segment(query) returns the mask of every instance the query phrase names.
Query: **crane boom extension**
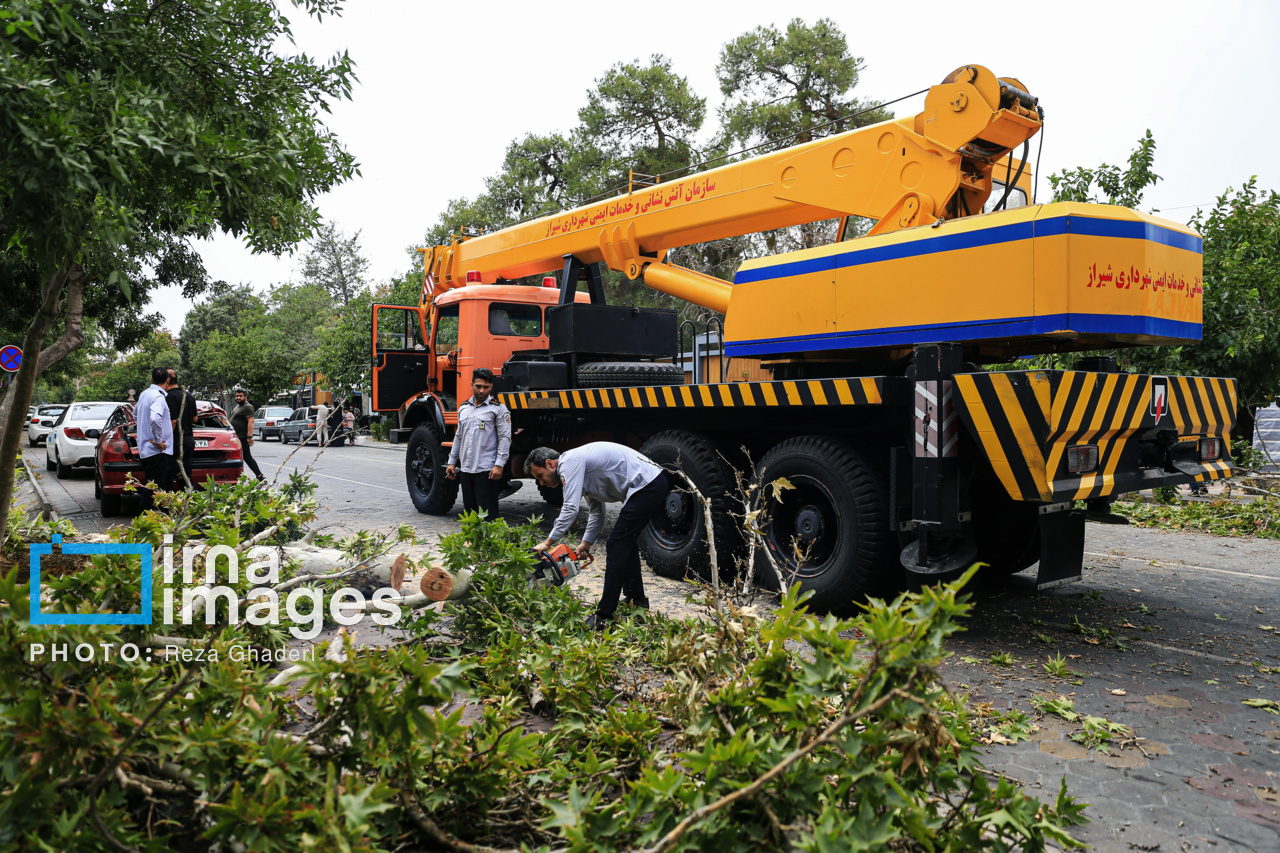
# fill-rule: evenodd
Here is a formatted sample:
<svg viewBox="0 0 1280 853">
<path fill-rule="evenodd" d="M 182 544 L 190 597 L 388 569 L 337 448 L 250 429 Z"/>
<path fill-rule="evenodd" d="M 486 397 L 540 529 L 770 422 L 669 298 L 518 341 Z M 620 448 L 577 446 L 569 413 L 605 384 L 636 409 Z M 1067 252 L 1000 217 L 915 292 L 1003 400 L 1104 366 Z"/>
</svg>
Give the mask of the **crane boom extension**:
<svg viewBox="0 0 1280 853">
<path fill-rule="evenodd" d="M 585 263 L 601 262 L 635 280 L 644 273 L 646 285 L 723 313 L 729 304 L 729 283 L 663 263 L 666 250 L 690 244 L 851 215 L 878 219 L 873 235 L 980 212 L 990 193 L 992 165 L 1038 132 L 1042 124 L 1035 100 L 1015 78 L 997 78 L 983 66 L 965 65 L 928 91 L 924 110 L 913 117 L 881 123 L 777 151 L 570 210 L 426 250 L 426 268 L 438 291 L 465 285 L 469 271 L 488 284 L 559 269 L 568 254 Z"/>
</svg>

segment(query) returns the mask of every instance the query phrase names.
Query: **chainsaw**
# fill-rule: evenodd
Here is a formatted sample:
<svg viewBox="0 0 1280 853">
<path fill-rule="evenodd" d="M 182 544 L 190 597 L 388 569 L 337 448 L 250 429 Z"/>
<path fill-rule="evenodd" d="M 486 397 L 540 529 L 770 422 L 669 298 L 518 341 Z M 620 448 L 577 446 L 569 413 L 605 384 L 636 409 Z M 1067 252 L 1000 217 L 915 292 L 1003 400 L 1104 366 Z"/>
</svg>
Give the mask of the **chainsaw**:
<svg viewBox="0 0 1280 853">
<path fill-rule="evenodd" d="M 585 558 L 581 558 L 567 545 L 562 543 L 548 550 L 535 553 L 536 560 L 535 569 L 529 580 L 531 586 L 543 581 L 552 586 L 562 586 L 575 577 L 595 559 L 588 553 Z"/>
</svg>

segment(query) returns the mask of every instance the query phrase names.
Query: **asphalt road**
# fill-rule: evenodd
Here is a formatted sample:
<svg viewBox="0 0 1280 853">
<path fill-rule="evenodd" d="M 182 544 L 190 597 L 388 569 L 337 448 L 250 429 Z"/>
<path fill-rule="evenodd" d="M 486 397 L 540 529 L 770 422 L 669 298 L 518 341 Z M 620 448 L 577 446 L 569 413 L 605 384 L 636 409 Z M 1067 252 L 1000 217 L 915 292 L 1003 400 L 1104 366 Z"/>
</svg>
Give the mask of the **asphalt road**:
<svg viewBox="0 0 1280 853">
<path fill-rule="evenodd" d="M 1091 822 L 1077 834 L 1096 849 L 1106 851 L 1280 851 L 1280 716 L 1243 704 L 1244 699 L 1280 702 L 1280 542 L 1089 524 L 1084 582 L 1040 593 L 1034 589 L 1034 570 L 976 589 L 969 629 L 950 644 L 954 653 L 942 673 L 950 687 L 992 711 L 1022 710 L 1039 725 L 1031 740 L 986 749 L 987 767 L 1021 781 L 1032 791 L 1051 798 L 1065 776 L 1069 791 L 1088 803 Z M 460 504 L 444 517 L 417 514 L 405 492 L 403 449 L 388 445 L 318 449 L 256 443 L 255 455 L 268 479 L 311 468 L 321 506 L 317 525 L 333 533 L 413 524 L 428 547 L 437 534 L 455 529 Z M 1035 712 L 1033 696 L 1066 696 L 1078 711 L 1130 727 L 1137 742 L 1109 753 L 1073 741 L 1082 726 Z M 41 478 L 59 511 L 85 530 L 102 530 L 90 472 L 77 473 L 62 482 L 45 472 Z M 646 574 L 646 589 L 655 609 L 676 617 L 688 614 L 687 585 Z M 549 514 L 531 482 L 502 506 L 509 521 Z M 579 578 L 588 596 L 598 595 L 603 558 Z M 1071 672 L 1057 677 L 1045 672 L 1046 660 L 1061 654 Z M 35 457 L 43 473 L 43 449 Z"/>
</svg>

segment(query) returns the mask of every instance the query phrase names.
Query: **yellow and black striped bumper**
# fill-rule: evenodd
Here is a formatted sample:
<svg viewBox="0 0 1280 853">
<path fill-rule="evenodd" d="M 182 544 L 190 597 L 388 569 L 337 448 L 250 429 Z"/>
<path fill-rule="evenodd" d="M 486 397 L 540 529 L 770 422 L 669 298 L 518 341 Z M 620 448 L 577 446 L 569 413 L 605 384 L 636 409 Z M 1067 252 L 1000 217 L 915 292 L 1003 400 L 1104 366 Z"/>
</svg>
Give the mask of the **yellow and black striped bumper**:
<svg viewBox="0 0 1280 853">
<path fill-rule="evenodd" d="M 886 400 L 886 377 L 729 383 L 648 387 L 585 389 L 498 394 L 498 399 L 512 411 L 530 409 L 657 409 L 755 407 L 799 407 L 855 405 L 883 405 Z"/>
<path fill-rule="evenodd" d="M 1107 496 L 1157 486 L 1230 477 L 1233 470 L 1229 456 L 1231 431 L 1236 419 L 1237 389 L 1234 379 L 1061 371 L 1027 371 L 963 374 L 954 376 L 961 417 L 978 441 L 1004 487 L 1014 499 L 1049 503 Z M 1219 437 L 1225 452 L 1219 461 L 1194 462 L 1194 474 L 1150 463 L 1152 443 L 1190 441 L 1200 437 Z M 1098 447 L 1098 466 L 1091 473 L 1075 474 L 1067 472 L 1066 448 L 1091 444 Z"/>
</svg>

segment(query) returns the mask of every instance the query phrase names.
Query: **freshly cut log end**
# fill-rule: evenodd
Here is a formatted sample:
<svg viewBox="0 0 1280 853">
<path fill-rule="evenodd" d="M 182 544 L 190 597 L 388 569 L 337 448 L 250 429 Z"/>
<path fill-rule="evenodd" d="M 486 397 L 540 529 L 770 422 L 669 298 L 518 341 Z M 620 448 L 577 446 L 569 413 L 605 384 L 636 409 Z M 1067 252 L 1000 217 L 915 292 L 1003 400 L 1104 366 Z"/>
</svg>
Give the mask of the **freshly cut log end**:
<svg viewBox="0 0 1280 853">
<path fill-rule="evenodd" d="M 464 569 L 456 574 L 451 573 L 440 566 L 433 566 L 424 573 L 420 582 L 420 589 L 423 594 L 433 601 L 444 601 L 461 599 L 468 594 L 472 572 Z"/>
<path fill-rule="evenodd" d="M 405 580 L 406 570 L 408 560 L 407 555 L 401 554 L 396 559 L 392 567 L 391 573 L 389 581 L 389 586 L 399 592 Z"/>
</svg>

